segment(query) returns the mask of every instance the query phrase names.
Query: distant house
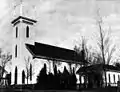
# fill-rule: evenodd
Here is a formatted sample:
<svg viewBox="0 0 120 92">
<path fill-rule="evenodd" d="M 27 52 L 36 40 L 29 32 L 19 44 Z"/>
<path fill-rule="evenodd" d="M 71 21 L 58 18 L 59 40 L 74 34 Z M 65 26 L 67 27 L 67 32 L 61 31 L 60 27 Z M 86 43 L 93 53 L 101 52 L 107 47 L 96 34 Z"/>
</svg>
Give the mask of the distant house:
<svg viewBox="0 0 120 92">
<path fill-rule="evenodd" d="M 117 81 L 120 80 L 120 69 L 119 69 L 116 67 L 112 65 L 96 64 L 95 65 L 85 66 L 87 67 L 82 67 L 78 69 L 77 74 L 82 75 L 84 74 L 82 73 L 87 73 L 92 71 L 99 72 L 105 70 L 106 72 L 107 85 L 116 86 L 117 86 Z M 104 83 L 103 82 L 103 84 L 104 84 Z"/>
</svg>

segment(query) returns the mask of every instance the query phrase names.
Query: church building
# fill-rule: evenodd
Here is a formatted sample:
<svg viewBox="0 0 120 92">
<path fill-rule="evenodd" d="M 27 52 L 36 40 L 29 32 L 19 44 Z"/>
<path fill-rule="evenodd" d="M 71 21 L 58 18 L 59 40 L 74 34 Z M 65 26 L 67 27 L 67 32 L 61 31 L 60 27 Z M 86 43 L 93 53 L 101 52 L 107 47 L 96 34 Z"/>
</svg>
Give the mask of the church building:
<svg viewBox="0 0 120 92">
<path fill-rule="evenodd" d="M 24 6 L 23 2 L 19 2 L 21 3 L 17 6 L 15 6 L 16 8 L 14 10 L 14 18 L 11 23 L 13 28 L 13 37 L 12 44 L 13 42 L 12 49 L 12 80 L 12 84 L 14 84 L 15 78 L 15 68 L 17 65 L 18 71 L 18 80 L 17 84 L 22 84 L 22 70 L 25 69 L 25 58 L 26 60 L 29 56 L 34 63 L 34 58 L 45 59 L 55 61 L 67 62 L 71 62 L 78 61 L 76 55 L 75 51 L 63 48 L 58 47 L 45 44 L 35 42 L 35 26 L 37 22 L 36 20 L 29 17 L 24 13 Z"/>
</svg>

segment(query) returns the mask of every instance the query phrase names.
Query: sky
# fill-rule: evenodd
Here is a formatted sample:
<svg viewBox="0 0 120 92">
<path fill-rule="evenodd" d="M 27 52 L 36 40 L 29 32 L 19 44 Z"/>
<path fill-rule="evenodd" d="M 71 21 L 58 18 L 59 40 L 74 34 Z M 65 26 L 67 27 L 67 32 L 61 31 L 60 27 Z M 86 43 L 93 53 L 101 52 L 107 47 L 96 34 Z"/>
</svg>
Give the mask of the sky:
<svg viewBox="0 0 120 92">
<path fill-rule="evenodd" d="M 36 36 L 35 41 L 53 45 L 62 47 L 70 49 L 74 49 L 73 48 L 77 41 L 78 43 L 81 36 L 85 36 L 89 41 L 87 42 L 91 43 L 95 39 L 94 35 L 97 31 L 98 30 L 95 22 L 96 18 L 96 13 L 97 9 L 100 9 L 100 14 L 103 18 L 104 22 L 104 26 L 106 27 L 110 26 L 112 29 L 112 34 L 115 41 L 119 48 L 120 34 L 119 33 L 120 27 L 120 1 L 118 0 L 23 0 L 23 6 L 24 8 L 23 15 L 34 19 L 38 21 L 36 25 L 35 26 L 35 31 L 34 29 Z M 12 39 L 12 28 L 11 21 L 17 16 L 14 16 L 14 10 L 16 13 L 14 6 L 19 7 L 20 3 L 20 0 L 1 0 L 0 5 L 0 13 L 1 11 L 0 18 L 0 48 L 2 48 L 7 51 L 11 51 L 11 42 L 8 40 Z"/>
</svg>

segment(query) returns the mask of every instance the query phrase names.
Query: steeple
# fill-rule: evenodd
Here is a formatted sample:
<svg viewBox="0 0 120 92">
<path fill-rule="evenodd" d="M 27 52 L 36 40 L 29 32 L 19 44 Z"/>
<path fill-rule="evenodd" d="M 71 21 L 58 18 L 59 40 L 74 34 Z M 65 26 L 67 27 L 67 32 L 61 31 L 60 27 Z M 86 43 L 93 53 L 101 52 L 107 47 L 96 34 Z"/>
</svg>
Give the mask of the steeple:
<svg viewBox="0 0 120 92">
<path fill-rule="evenodd" d="M 20 0 L 20 16 L 22 16 L 22 12 L 23 4 L 23 0 Z"/>
<path fill-rule="evenodd" d="M 28 17 L 34 19 L 36 18 L 36 9 L 34 4 L 30 3 L 29 4 L 29 0 L 28 1 L 22 0 L 14 0 L 13 4 L 13 8 L 12 15 L 13 19 L 17 18 L 19 16 Z"/>
<path fill-rule="evenodd" d="M 15 68 L 13 67 L 17 66 L 19 70 L 18 74 L 20 75 L 18 75 L 20 80 L 19 79 L 18 84 L 21 84 L 22 83 L 21 72 L 24 67 L 23 66 L 25 58 L 31 55 L 27 49 L 25 45 L 26 43 L 30 44 L 34 44 L 35 31 L 34 28 L 35 28 L 34 25 L 37 21 L 27 17 L 27 14 L 25 17 L 25 12 L 23 12 L 24 9 L 26 5 L 25 6 L 25 2 L 22 1 L 24 0 L 19 0 L 19 1 L 19 2 L 15 4 L 14 9 L 14 15 L 13 13 L 14 18 L 12 22 L 11 23 L 13 27 L 13 31 L 12 29 L 13 34 L 12 49 L 12 58 L 13 66 L 11 67 Z M 14 83 L 14 76 L 13 76 L 12 77 L 12 81 L 13 79 L 12 83 Z M 12 71 L 12 73 L 14 75 L 14 69 Z M 14 1 L 17 2 L 18 0 L 16 0 Z"/>
<path fill-rule="evenodd" d="M 13 11 L 13 15 L 14 17 L 19 16 L 23 16 L 23 7 L 24 5 L 23 0 L 15 0 L 14 2 L 13 9 L 14 7 Z"/>
</svg>

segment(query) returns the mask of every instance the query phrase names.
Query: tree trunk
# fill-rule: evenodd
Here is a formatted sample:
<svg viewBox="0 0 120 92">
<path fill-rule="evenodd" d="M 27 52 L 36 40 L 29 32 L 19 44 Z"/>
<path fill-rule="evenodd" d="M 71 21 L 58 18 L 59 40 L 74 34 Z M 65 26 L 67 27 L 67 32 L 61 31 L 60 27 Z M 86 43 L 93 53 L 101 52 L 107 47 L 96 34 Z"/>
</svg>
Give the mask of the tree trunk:
<svg viewBox="0 0 120 92">
<path fill-rule="evenodd" d="M 27 85 L 28 83 L 28 69 L 27 71 Z"/>
</svg>

